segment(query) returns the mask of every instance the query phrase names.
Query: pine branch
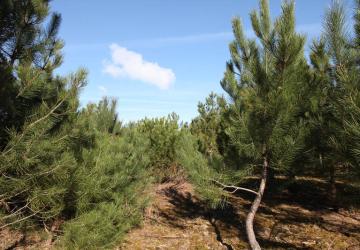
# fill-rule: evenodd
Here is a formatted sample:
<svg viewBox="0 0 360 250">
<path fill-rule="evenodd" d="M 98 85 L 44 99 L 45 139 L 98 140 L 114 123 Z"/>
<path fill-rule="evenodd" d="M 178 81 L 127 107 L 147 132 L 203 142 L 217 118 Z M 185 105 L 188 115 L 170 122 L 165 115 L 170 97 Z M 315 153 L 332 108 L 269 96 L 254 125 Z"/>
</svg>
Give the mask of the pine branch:
<svg viewBox="0 0 360 250">
<path fill-rule="evenodd" d="M 252 193 L 256 195 L 258 195 L 258 193 L 257 192 L 250 189 L 236 186 L 232 185 L 226 185 L 216 180 L 212 179 L 210 180 L 212 181 L 223 187 L 223 189 L 230 188 L 235 189 L 229 193 L 234 193 L 238 190 L 246 191 Z"/>
<path fill-rule="evenodd" d="M 40 118 L 37 120 L 28 125 L 24 130 L 18 139 L 17 142 L 20 142 L 22 138 L 23 138 L 27 131 L 28 130 L 34 126 L 38 123 L 44 120 L 50 116 L 52 114 L 64 103 L 67 98 L 67 96 L 66 96 L 52 109 L 45 115 Z M 9 154 L 7 153 L 11 152 L 14 147 L 15 146 L 12 146 L 6 151 L 2 153 L 4 155 Z"/>
<path fill-rule="evenodd" d="M 32 83 L 40 76 L 41 72 L 42 71 L 37 71 L 37 73 L 30 79 L 31 80 L 27 82 L 23 89 L 22 88 L 16 96 L 16 98 L 17 98 L 23 94 L 28 87 L 31 87 Z"/>
<path fill-rule="evenodd" d="M 30 124 L 29 125 L 27 128 L 31 128 L 37 124 L 38 123 L 46 119 L 47 118 L 57 110 L 65 101 L 67 97 L 67 96 L 61 100 L 53 109 L 44 116 L 35 121 Z"/>
<path fill-rule="evenodd" d="M 13 213 L 13 209 L 11 212 L 12 213 L 6 216 L 1 217 L 0 220 L 0 221 L 15 216 L 21 211 L 26 208 L 30 208 L 27 206 L 36 198 L 32 198 L 34 199 L 29 200 L 24 206 L 18 209 L 14 212 Z"/>
<path fill-rule="evenodd" d="M 0 229 L 2 229 L 6 227 L 20 222 L 30 218 L 36 215 L 38 212 L 34 213 L 19 220 L 6 224 L 0 227 Z"/>
</svg>

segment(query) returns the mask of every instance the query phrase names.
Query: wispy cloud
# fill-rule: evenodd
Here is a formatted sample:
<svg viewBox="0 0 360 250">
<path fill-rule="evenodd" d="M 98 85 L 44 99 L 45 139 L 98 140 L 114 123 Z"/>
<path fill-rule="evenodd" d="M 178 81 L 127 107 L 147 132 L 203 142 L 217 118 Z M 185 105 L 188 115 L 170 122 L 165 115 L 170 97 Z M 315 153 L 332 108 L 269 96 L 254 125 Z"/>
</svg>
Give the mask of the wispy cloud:
<svg viewBox="0 0 360 250">
<path fill-rule="evenodd" d="M 299 24 L 297 27 L 297 31 L 306 35 L 307 35 L 308 38 L 311 39 L 315 37 L 320 35 L 322 30 L 322 24 L 320 23 L 310 23 L 308 24 Z"/>
<path fill-rule="evenodd" d="M 156 47 L 176 45 L 183 44 L 190 44 L 208 42 L 223 40 L 227 41 L 233 38 L 232 32 L 228 31 L 223 32 L 205 33 L 178 36 L 160 37 L 139 39 L 125 40 L 119 42 L 128 46 L 145 47 Z M 72 50 L 91 50 L 102 49 L 108 45 L 105 43 L 86 43 L 82 44 L 65 44 L 66 48 Z"/>
<path fill-rule="evenodd" d="M 99 85 L 98 88 L 102 94 L 107 94 L 108 90 L 105 86 Z"/>
<path fill-rule="evenodd" d="M 205 33 L 176 36 L 149 38 L 126 40 L 122 40 L 120 44 L 125 44 L 126 46 L 147 47 L 153 47 L 172 46 L 182 44 L 192 44 L 208 42 L 219 41 L 228 41 L 233 39 L 233 33 L 230 31 L 219 32 Z M 297 31 L 307 35 L 309 39 L 318 35 L 322 29 L 322 23 L 309 23 L 307 24 L 301 24 L 297 25 Z M 108 45 L 105 43 L 86 43 L 84 44 L 70 44 L 66 45 L 66 49 L 81 50 L 89 50 L 102 49 Z M 255 37 L 254 33 L 251 28 L 245 29 L 245 33 L 248 37 L 253 38 Z"/>
<path fill-rule="evenodd" d="M 209 42 L 219 40 L 228 40 L 233 38 L 232 32 L 217 32 L 215 33 L 207 33 L 188 35 L 180 36 L 168 37 L 164 37 L 145 39 L 141 40 L 123 41 L 126 43 L 130 43 L 136 45 L 146 44 L 157 45 L 170 45 L 183 44 L 190 43 Z"/>
<path fill-rule="evenodd" d="M 128 50 L 127 48 L 119 46 L 120 45 L 114 43 L 110 47 L 112 60 L 109 62 L 105 62 L 103 72 L 115 78 L 121 78 L 126 77 L 131 79 L 138 80 L 154 85 L 161 89 L 167 89 L 174 83 L 175 79 L 175 75 L 172 69 L 161 67 L 157 63 L 144 60 L 142 55 L 136 52 Z"/>
</svg>

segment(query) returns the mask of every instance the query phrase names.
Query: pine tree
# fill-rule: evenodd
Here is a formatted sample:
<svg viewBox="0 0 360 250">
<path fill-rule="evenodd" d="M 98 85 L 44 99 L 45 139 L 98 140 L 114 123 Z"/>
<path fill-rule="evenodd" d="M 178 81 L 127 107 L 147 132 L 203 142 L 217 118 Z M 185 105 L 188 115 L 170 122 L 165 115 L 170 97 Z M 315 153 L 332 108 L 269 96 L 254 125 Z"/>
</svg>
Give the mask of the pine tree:
<svg viewBox="0 0 360 250">
<path fill-rule="evenodd" d="M 120 133 L 122 125 L 118 118 L 118 115 L 116 111 L 117 104 L 117 100 L 105 97 L 97 104 L 92 103 L 87 105 L 86 109 L 82 109 L 80 116 L 84 117 L 97 131 L 107 133 L 113 134 L 115 135 Z"/>
<path fill-rule="evenodd" d="M 49 0 L 3 0 L 0 5 L 0 119 L 2 126 L 0 130 L 0 148 L 5 146 L 8 136 L 7 130 L 11 128 L 20 129 L 26 119 L 28 110 L 37 107 L 43 102 L 51 102 L 54 98 L 51 94 L 52 89 L 56 89 L 59 83 L 55 80 L 51 81 L 53 85 L 47 84 L 46 89 L 40 82 L 35 80 L 40 76 L 47 78 L 52 79 L 52 71 L 62 63 L 61 49 L 63 45 L 61 40 L 57 38 L 57 35 L 61 20 L 61 16 L 57 13 L 53 13 L 50 18 L 46 27 L 43 24 L 49 15 Z M 19 79 L 25 74 L 32 74 L 32 77 L 29 76 L 26 81 Z M 46 71 L 47 75 L 43 75 Z"/>
<path fill-rule="evenodd" d="M 297 156 L 302 149 L 306 131 L 299 107 L 302 101 L 302 86 L 305 80 L 307 66 L 303 51 L 305 40 L 304 36 L 297 34 L 295 28 L 294 1 L 286 1 L 282 6 L 282 13 L 272 25 L 269 10 L 268 1 L 260 0 L 260 13 L 255 12 L 251 13 L 252 26 L 258 40 L 245 39 L 242 26 L 239 18 L 233 19 L 233 30 L 235 39 L 230 45 L 231 61 L 227 63 L 227 69 L 221 85 L 232 99 L 232 106 L 231 125 L 227 132 L 232 142 L 237 148 L 240 156 L 239 160 L 243 166 L 244 171 L 250 167 L 256 174 L 258 166 L 262 166 L 260 187 L 258 191 L 251 191 L 256 194 L 246 220 L 246 228 L 249 242 L 252 249 L 260 249 L 253 228 L 253 222 L 263 196 L 268 178 L 268 174 L 271 169 L 280 172 L 286 173 L 293 164 Z"/>
<path fill-rule="evenodd" d="M 79 90 L 84 86 L 86 74 L 82 71 L 63 80 L 64 86 L 55 92 L 55 102 L 51 105 L 44 103 L 30 113 L 20 131 L 11 130 L 9 140 L 0 155 L 1 166 L 0 186 L 3 211 L 10 214 L 1 218 L 2 227 L 23 221 L 33 219 L 48 222 L 60 215 L 67 209 L 64 200 L 71 187 L 71 175 L 76 169 L 82 149 L 85 145 L 91 145 L 91 138 L 80 128 L 76 124 Z M 34 81 L 42 81 L 41 77 Z"/>
<path fill-rule="evenodd" d="M 79 165 L 73 175 L 73 181 L 74 195 L 70 196 L 71 200 L 73 215 L 64 225 L 64 235 L 59 245 L 67 249 L 112 249 L 115 245 L 125 234 L 130 229 L 141 221 L 142 215 L 148 199 L 146 189 L 152 180 L 148 167 L 150 160 L 149 147 L 147 139 L 135 129 L 131 130 L 123 130 L 121 137 L 103 130 L 101 126 L 96 133 L 96 145 L 92 148 L 83 150 L 83 161 Z M 99 109 L 97 118 L 109 114 L 112 108 L 108 106 L 109 110 Z"/>
<path fill-rule="evenodd" d="M 359 68 L 360 64 L 360 1 L 356 0 L 355 10 L 354 17 L 354 37 L 351 42 L 349 47 L 351 51 L 352 66 L 350 71 L 343 78 L 347 84 L 350 88 L 348 94 L 341 103 L 343 107 L 347 107 L 346 113 L 349 114 L 345 122 L 345 132 L 349 139 L 350 143 L 350 149 L 352 156 L 356 159 L 352 162 L 353 170 L 356 171 L 351 171 L 351 175 L 355 174 L 357 180 L 359 180 L 360 174 L 360 121 L 359 117 L 360 113 L 360 83 L 359 85 L 360 72 Z"/>
<path fill-rule="evenodd" d="M 157 177 L 157 181 L 162 182 L 177 178 L 181 176 L 181 170 L 176 158 L 176 152 L 179 140 L 182 135 L 182 129 L 179 123 L 179 117 L 176 113 L 172 113 L 166 117 L 156 118 L 150 119 L 146 118 L 141 120 L 135 125 L 135 129 L 145 138 L 149 141 L 148 152 L 150 159 L 149 170 Z"/>
<path fill-rule="evenodd" d="M 220 149 L 219 149 L 221 142 L 220 143 L 221 138 L 220 137 L 223 131 L 221 126 L 223 113 L 225 109 L 226 103 L 225 99 L 219 96 L 214 93 L 210 93 L 210 95 L 206 98 L 204 103 L 199 102 L 198 107 L 199 116 L 192 120 L 190 127 L 191 132 L 199 138 L 199 148 L 201 152 L 210 157 L 211 157 L 220 153 Z"/>
<path fill-rule="evenodd" d="M 0 20 L 1 24 L 0 33 L 1 86 L 0 93 L 1 97 L 0 115 L 3 122 L 0 133 L 1 138 L 0 167 L 0 183 L 2 211 L 8 214 L 1 218 L 2 227 L 20 222 L 26 222 L 31 219 L 48 222 L 61 215 L 67 210 L 67 195 L 71 193 L 72 183 L 72 175 L 81 161 L 82 149 L 93 145 L 93 135 L 87 131 L 81 128 L 81 124 L 77 123 L 77 111 L 79 104 L 78 96 L 80 91 L 86 84 L 86 71 L 80 70 L 76 73 L 66 77 L 55 76 L 53 72 L 60 64 L 62 60 L 61 54 L 62 42 L 57 37 L 61 17 L 55 13 L 49 18 L 48 24 L 45 28 L 43 24 L 49 13 L 49 1 L 43 0 L 24 1 L 3 1 L 0 5 Z"/>
<path fill-rule="evenodd" d="M 335 166 L 342 162 L 341 155 L 338 149 L 334 144 L 336 138 L 341 139 L 342 127 L 341 123 L 338 119 L 337 111 L 337 99 L 339 96 L 339 89 L 332 79 L 330 60 L 326 49 L 325 40 L 321 39 L 320 41 L 314 43 L 312 47 L 312 52 L 310 56 L 312 65 L 312 80 L 310 80 L 309 97 L 310 104 L 309 107 L 309 122 L 311 127 L 311 131 L 308 142 L 308 146 L 311 150 L 313 154 L 310 161 L 313 165 L 318 167 L 318 172 L 323 173 L 328 173 L 330 186 L 329 189 L 330 199 L 334 200 L 336 195 L 335 180 Z"/>
<path fill-rule="evenodd" d="M 346 29 L 345 9 L 341 3 L 335 1 L 328 13 L 326 35 L 332 42 L 328 44 L 328 52 L 331 56 L 331 72 L 332 79 L 338 90 L 338 94 L 336 97 L 336 116 L 342 128 L 337 130 L 337 135 L 332 138 L 333 144 L 341 158 L 340 166 L 343 174 L 350 179 L 358 181 L 360 176 L 359 159 L 359 141 L 360 121 L 359 117 L 360 103 L 360 87 L 359 83 L 360 71 L 359 69 L 360 61 L 360 1 L 356 0 L 353 19 L 354 23 L 354 35 Z M 335 44 L 335 39 L 339 40 Z"/>
<path fill-rule="evenodd" d="M 313 44 L 310 57 L 312 65 L 311 74 L 312 74 L 310 98 L 311 102 L 310 109 L 310 120 L 312 124 L 312 135 L 313 139 L 310 144 L 316 155 L 318 155 L 320 170 L 328 173 L 329 183 L 329 197 L 336 209 L 336 176 L 339 171 L 344 172 L 348 166 L 353 164 L 353 158 L 351 152 L 351 147 L 353 140 L 346 132 L 349 127 L 355 128 L 351 124 L 356 116 L 356 105 L 354 100 L 358 99 L 358 61 L 359 55 L 357 42 L 357 38 L 352 38 L 349 32 L 346 28 L 346 16 L 344 6 L 338 1 L 333 1 L 332 6 L 326 11 L 324 26 L 324 31 L 321 38 Z M 357 2 L 357 7 L 355 11 L 355 33 L 359 22 L 358 18 L 359 2 Z"/>
</svg>

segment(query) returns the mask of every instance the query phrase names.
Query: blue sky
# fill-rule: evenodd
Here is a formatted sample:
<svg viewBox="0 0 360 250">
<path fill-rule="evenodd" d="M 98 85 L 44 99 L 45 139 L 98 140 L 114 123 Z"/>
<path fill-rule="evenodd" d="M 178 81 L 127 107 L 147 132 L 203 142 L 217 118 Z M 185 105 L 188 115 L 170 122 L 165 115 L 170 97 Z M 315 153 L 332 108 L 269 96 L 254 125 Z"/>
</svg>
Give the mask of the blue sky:
<svg viewBox="0 0 360 250">
<path fill-rule="evenodd" d="M 231 19 L 235 16 L 241 17 L 246 30 L 250 31 L 249 12 L 257 7 L 258 1 L 254 0 L 130 0 L 123 1 L 113 0 L 98 1 L 91 0 L 64 1 L 56 0 L 52 1 L 52 10 L 62 13 L 63 20 L 60 31 L 60 37 L 65 41 L 64 62 L 59 70 L 59 74 L 67 74 L 82 66 L 89 70 L 88 85 L 81 95 L 81 103 L 96 102 L 104 95 L 118 98 L 118 111 L 120 119 L 124 121 L 138 120 L 142 118 L 163 116 L 173 112 L 179 114 L 181 120 L 189 121 L 197 115 L 197 103 L 202 100 L 212 91 L 222 93 L 219 82 L 222 78 L 226 62 L 229 58 L 228 45 L 232 38 L 231 29 Z M 309 40 L 320 34 L 322 18 L 326 7 L 330 5 L 330 0 L 297 0 L 296 5 L 297 23 L 300 31 L 308 34 Z M 270 0 L 271 13 L 274 17 L 280 13 L 281 0 Z"/>
</svg>

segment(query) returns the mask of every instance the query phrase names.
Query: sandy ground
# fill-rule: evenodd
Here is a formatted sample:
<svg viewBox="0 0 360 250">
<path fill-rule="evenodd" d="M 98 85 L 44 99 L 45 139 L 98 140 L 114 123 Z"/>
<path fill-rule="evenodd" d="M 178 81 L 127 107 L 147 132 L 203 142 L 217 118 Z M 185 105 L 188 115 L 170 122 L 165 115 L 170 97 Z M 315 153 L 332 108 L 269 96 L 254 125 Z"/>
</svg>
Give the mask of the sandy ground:
<svg viewBox="0 0 360 250">
<path fill-rule="evenodd" d="M 230 204 L 225 210 L 210 210 L 195 197 L 191 184 L 184 182 L 179 183 L 168 183 L 157 186 L 153 195 L 153 202 L 146 213 L 146 218 L 141 227 L 132 230 L 127 236 L 124 242 L 118 249 L 248 249 L 244 224 L 246 212 L 250 206 L 251 195 L 247 197 L 242 192 L 230 199 Z M 319 190 L 311 190 L 307 185 L 313 186 L 314 180 L 299 180 L 299 185 L 290 187 L 271 197 L 266 197 L 256 217 L 255 228 L 259 242 L 264 249 L 306 249 L 353 250 L 360 249 L 360 213 L 358 208 L 348 208 L 344 202 L 337 212 L 330 210 L 323 196 L 325 191 L 321 189 L 325 184 L 316 180 Z"/>
<path fill-rule="evenodd" d="M 296 182 L 278 191 L 272 189 L 271 196 L 266 194 L 255 220 L 255 229 L 258 240 L 263 249 L 306 249 L 329 250 L 360 250 L 360 188 L 346 185 L 342 182 L 337 183 L 339 200 L 337 209 L 332 209 L 326 197 L 326 182 L 318 179 L 310 178 L 298 178 Z M 216 250 L 237 249 L 248 249 L 245 231 L 245 217 L 253 198 L 252 194 L 248 194 L 241 192 L 235 194 L 229 200 L 229 204 L 223 209 L 211 210 L 196 197 L 192 185 L 185 181 L 175 181 L 156 185 L 151 189 L 152 202 L 145 212 L 143 224 L 129 232 L 123 241 L 116 249 L 142 250 L 149 249 L 177 249 L 189 250 L 212 249 Z M 43 230 L 24 233 L 4 228 L 0 233 L 0 249 L 54 249 L 54 242 L 49 241 L 49 234 Z M 247 187 L 254 188 L 258 185 L 253 179 Z M 284 184 L 279 180 L 278 185 Z"/>
</svg>

